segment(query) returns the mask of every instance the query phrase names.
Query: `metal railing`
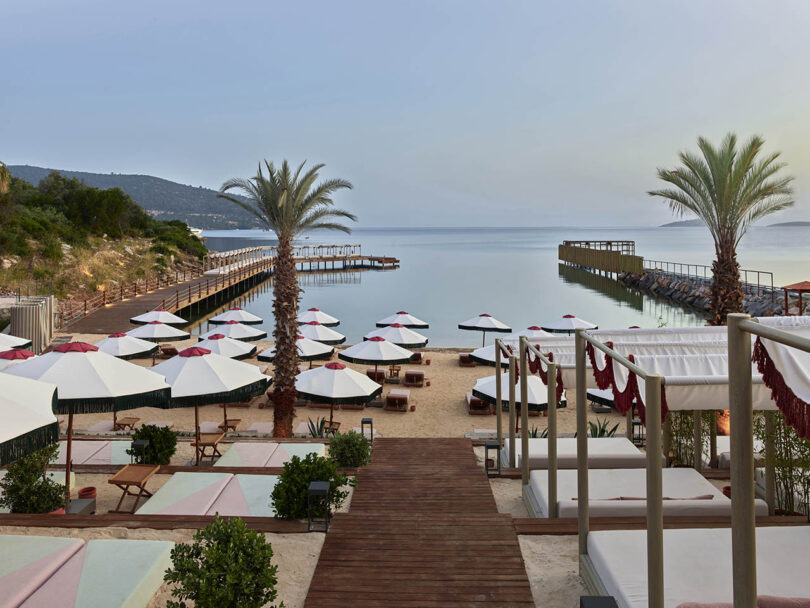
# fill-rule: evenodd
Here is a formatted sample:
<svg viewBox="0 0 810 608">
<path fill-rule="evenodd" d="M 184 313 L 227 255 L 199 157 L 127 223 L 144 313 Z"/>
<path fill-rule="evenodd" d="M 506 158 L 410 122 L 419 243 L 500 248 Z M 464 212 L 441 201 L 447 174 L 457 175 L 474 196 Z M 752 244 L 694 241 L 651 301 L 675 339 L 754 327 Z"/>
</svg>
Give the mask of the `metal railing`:
<svg viewBox="0 0 810 608">
<path fill-rule="evenodd" d="M 565 240 L 562 245 L 573 247 L 579 247 L 596 250 L 605 251 L 613 251 L 627 255 L 635 255 L 635 242 L 630 240 L 610 241 L 603 240 L 587 241 L 573 241 Z"/>
<path fill-rule="evenodd" d="M 685 277 L 699 281 L 708 286 L 712 285 L 713 275 L 711 266 L 695 264 L 644 259 L 643 263 L 645 272 L 656 274 L 661 274 L 676 277 Z M 775 292 L 773 273 L 768 271 L 740 269 L 741 281 L 743 292 L 748 295 L 755 295 L 770 294 L 773 299 Z"/>
</svg>

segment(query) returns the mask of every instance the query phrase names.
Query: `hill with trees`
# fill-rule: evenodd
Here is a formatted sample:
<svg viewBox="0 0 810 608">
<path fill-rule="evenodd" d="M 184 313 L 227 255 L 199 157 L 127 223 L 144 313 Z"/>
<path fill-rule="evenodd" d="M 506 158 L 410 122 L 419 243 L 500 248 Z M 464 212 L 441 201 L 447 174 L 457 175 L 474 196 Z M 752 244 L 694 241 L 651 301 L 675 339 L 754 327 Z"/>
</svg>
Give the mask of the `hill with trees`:
<svg viewBox="0 0 810 608">
<path fill-rule="evenodd" d="M 103 174 L 77 171 L 57 170 L 65 178 L 74 178 L 89 186 L 104 190 L 118 187 L 156 219 L 165 220 L 179 220 L 193 227 L 207 229 L 215 229 L 258 228 L 259 224 L 255 217 L 237 206 L 216 197 L 217 191 L 208 188 L 185 185 L 149 175 L 123 174 Z M 11 175 L 32 184 L 37 184 L 55 170 L 47 168 L 25 165 L 9 165 Z"/>
</svg>

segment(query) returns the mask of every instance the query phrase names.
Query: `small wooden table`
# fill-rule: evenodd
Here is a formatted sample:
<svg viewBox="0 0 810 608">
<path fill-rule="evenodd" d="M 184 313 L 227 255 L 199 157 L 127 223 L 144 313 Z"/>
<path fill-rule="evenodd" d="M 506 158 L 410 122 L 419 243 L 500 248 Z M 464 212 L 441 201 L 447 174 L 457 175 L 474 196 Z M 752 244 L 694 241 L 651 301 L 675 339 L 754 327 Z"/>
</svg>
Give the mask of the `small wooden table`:
<svg viewBox="0 0 810 608">
<path fill-rule="evenodd" d="M 122 495 L 115 509 L 108 512 L 112 513 L 134 513 L 141 498 L 147 498 L 152 496 L 152 493 L 145 489 L 146 484 L 151 477 L 159 471 L 161 465 L 137 464 L 131 464 L 125 466 L 112 477 L 108 481 L 109 484 L 115 485 L 122 490 Z M 134 496 L 135 500 L 131 510 L 121 510 L 121 506 L 124 500 L 128 496 Z M 137 492 L 130 490 L 131 487 L 137 488 Z"/>
<path fill-rule="evenodd" d="M 228 418 L 218 425 L 220 429 L 224 432 L 231 430 L 236 431 L 237 427 L 241 422 L 241 419 Z"/>
<path fill-rule="evenodd" d="M 126 417 L 122 418 L 115 418 L 113 426 L 113 431 L 129 430 L 133 430 L 135 425 L 140 421 L 140 418 L 134 417 Z"/>
<path fill-rule="evenodd" d="M 218 433 L 200 433 L 199 438 L 199 442 L 193 441 L 191 445 L 199 450 L 199 459 L 209 458 L 213 461 L 217 457 L 222 456 L 218 449 L 218 444 L 225 436 L 224 432 Z M 205 452 L 210 449 L 210 454 Z"/>
</svg>

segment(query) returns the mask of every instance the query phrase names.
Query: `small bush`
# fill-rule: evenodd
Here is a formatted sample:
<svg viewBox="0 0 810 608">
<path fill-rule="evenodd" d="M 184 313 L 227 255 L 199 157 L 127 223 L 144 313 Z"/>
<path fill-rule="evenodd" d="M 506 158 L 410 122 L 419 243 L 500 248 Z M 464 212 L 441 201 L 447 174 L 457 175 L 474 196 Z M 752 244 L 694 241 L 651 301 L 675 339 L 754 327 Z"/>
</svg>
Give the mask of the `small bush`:
<svg viewBox="0 0 810 608">
<path fill-rule="evenodd" d="M 326 429 L 326 424 L 327 422 L 325 417 L 320 417 L 313 421 L 312 419 L 308 419 L 308 430 L 311 438 L 326 438 L 335 433 L 335 431 Z"/>
<path fill-rule="evenodd" d="M 143 425 L 135 430 L 132 436 L 133 440 L 140 440 L 145 439 L 150 441 L 149 445 L 146 449 L 142 461 L 143 464 L 163 465 L 168 465 L 172 457 L 176 452 L 177 436 L 176 432 L 166 427 L 160 427 L 153 425 Z M 133 449 L 127 449 L 126 453 L 133 456 Z"/>
<path fill-rule="evenodd" d="M 614 437 L 619 427 L 619 423 L 616 423 L 613 427 L 609 427 L 609 421 L 606 417 L 605 419 L 597 419 L 596 422 L 592 421 L 588 421 L 589 432 L 589 436 L 593 438 L 601 438 Z"/>
<path fill-rule="evenodd" d="M 371 442 L 363 435 L 354 431 L 350 431 L 346 433 L 337 433 L 330 439 L 329 448 L 329 455 L 340 467 L 357 467 L 369 464 L 371 453 Z"/>
<path fill-rule="evenodd" d="M 0 489 L 3 493 L 0 497 L 0 506 L 6 507 L 13 513 L 48 513 L 66 506 L 65 486 L 47 477 L 46 470 L 49 462 L 56 459 L 59 445 L 54 444 L 17 460 L 9 465 L 5 475 L 0 482 Z"/>
<path fill-rule="evenodd" d="M 172 590 L 172 596 L 180 601 L 167 601 L 168 608 L 222 608 L 261 608 L 277 598 L 277 566 L 271 565 L 273 553 L 271 544 L 267 542 L 263 534 L 248 529 L 241 518 L 220 518 L 218 513 L 214 521 L 194 535 L 192 544 L 177 544 L 171 551 L 172 566 L 165 572 L 164 581 L 176 585 Z"/>
<path fill-rule="evenodd" d="M 337 472 L 337 464 L 331 460 L 314 454 L 308 454 L 304 459 L 294 456 L 284 466 L 283 471 L 272 493 L 272 503 L 275 509 L 277 517 L 289 519 L 302 519 L 307 517 L 307 492 L 311 481 L 330 481 L 330 490 L 327 500 L 327 505 L 331 513 L 341 505 L 348 495 L 348 491 L 341 489 L 350 483 L 347 475 Z M 319 517 L 325 515 L 322 503 L 314 514 Z"/>
</svg>

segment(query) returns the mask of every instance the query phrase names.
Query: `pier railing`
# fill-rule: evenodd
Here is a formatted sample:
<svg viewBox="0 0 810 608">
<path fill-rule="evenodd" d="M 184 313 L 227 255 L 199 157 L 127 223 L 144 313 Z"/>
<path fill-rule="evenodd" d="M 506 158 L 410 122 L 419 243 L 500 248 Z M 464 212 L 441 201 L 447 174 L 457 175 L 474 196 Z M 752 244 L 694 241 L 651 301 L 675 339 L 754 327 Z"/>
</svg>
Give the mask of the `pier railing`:
<svg viewBox="0 0 810 608">
<path fill-rule="evenodd" d="M 635 255 L 635 243 L 631 241 L 564 241 L 558 248 L 558 256 L 560 261 L 570 264 L 595 270 L 616 273 L 628 272 L 638 274 L 643 272 L 643 258 Z"/>
<path fill-rule="evenodd" d="M 706 265 L 654 260 L 644 260 L 644 271 L 648 273 L 685 277 L 703 282 L 707 285 L 711 285 L 713 279 L 712 268 Z M 768 271 L 740 269 L 741 281 L 743 292 L 748 295 L 756 295 L 769 294 L 775 298 L 775 291 L 773 273 Z"/>
</svg>

